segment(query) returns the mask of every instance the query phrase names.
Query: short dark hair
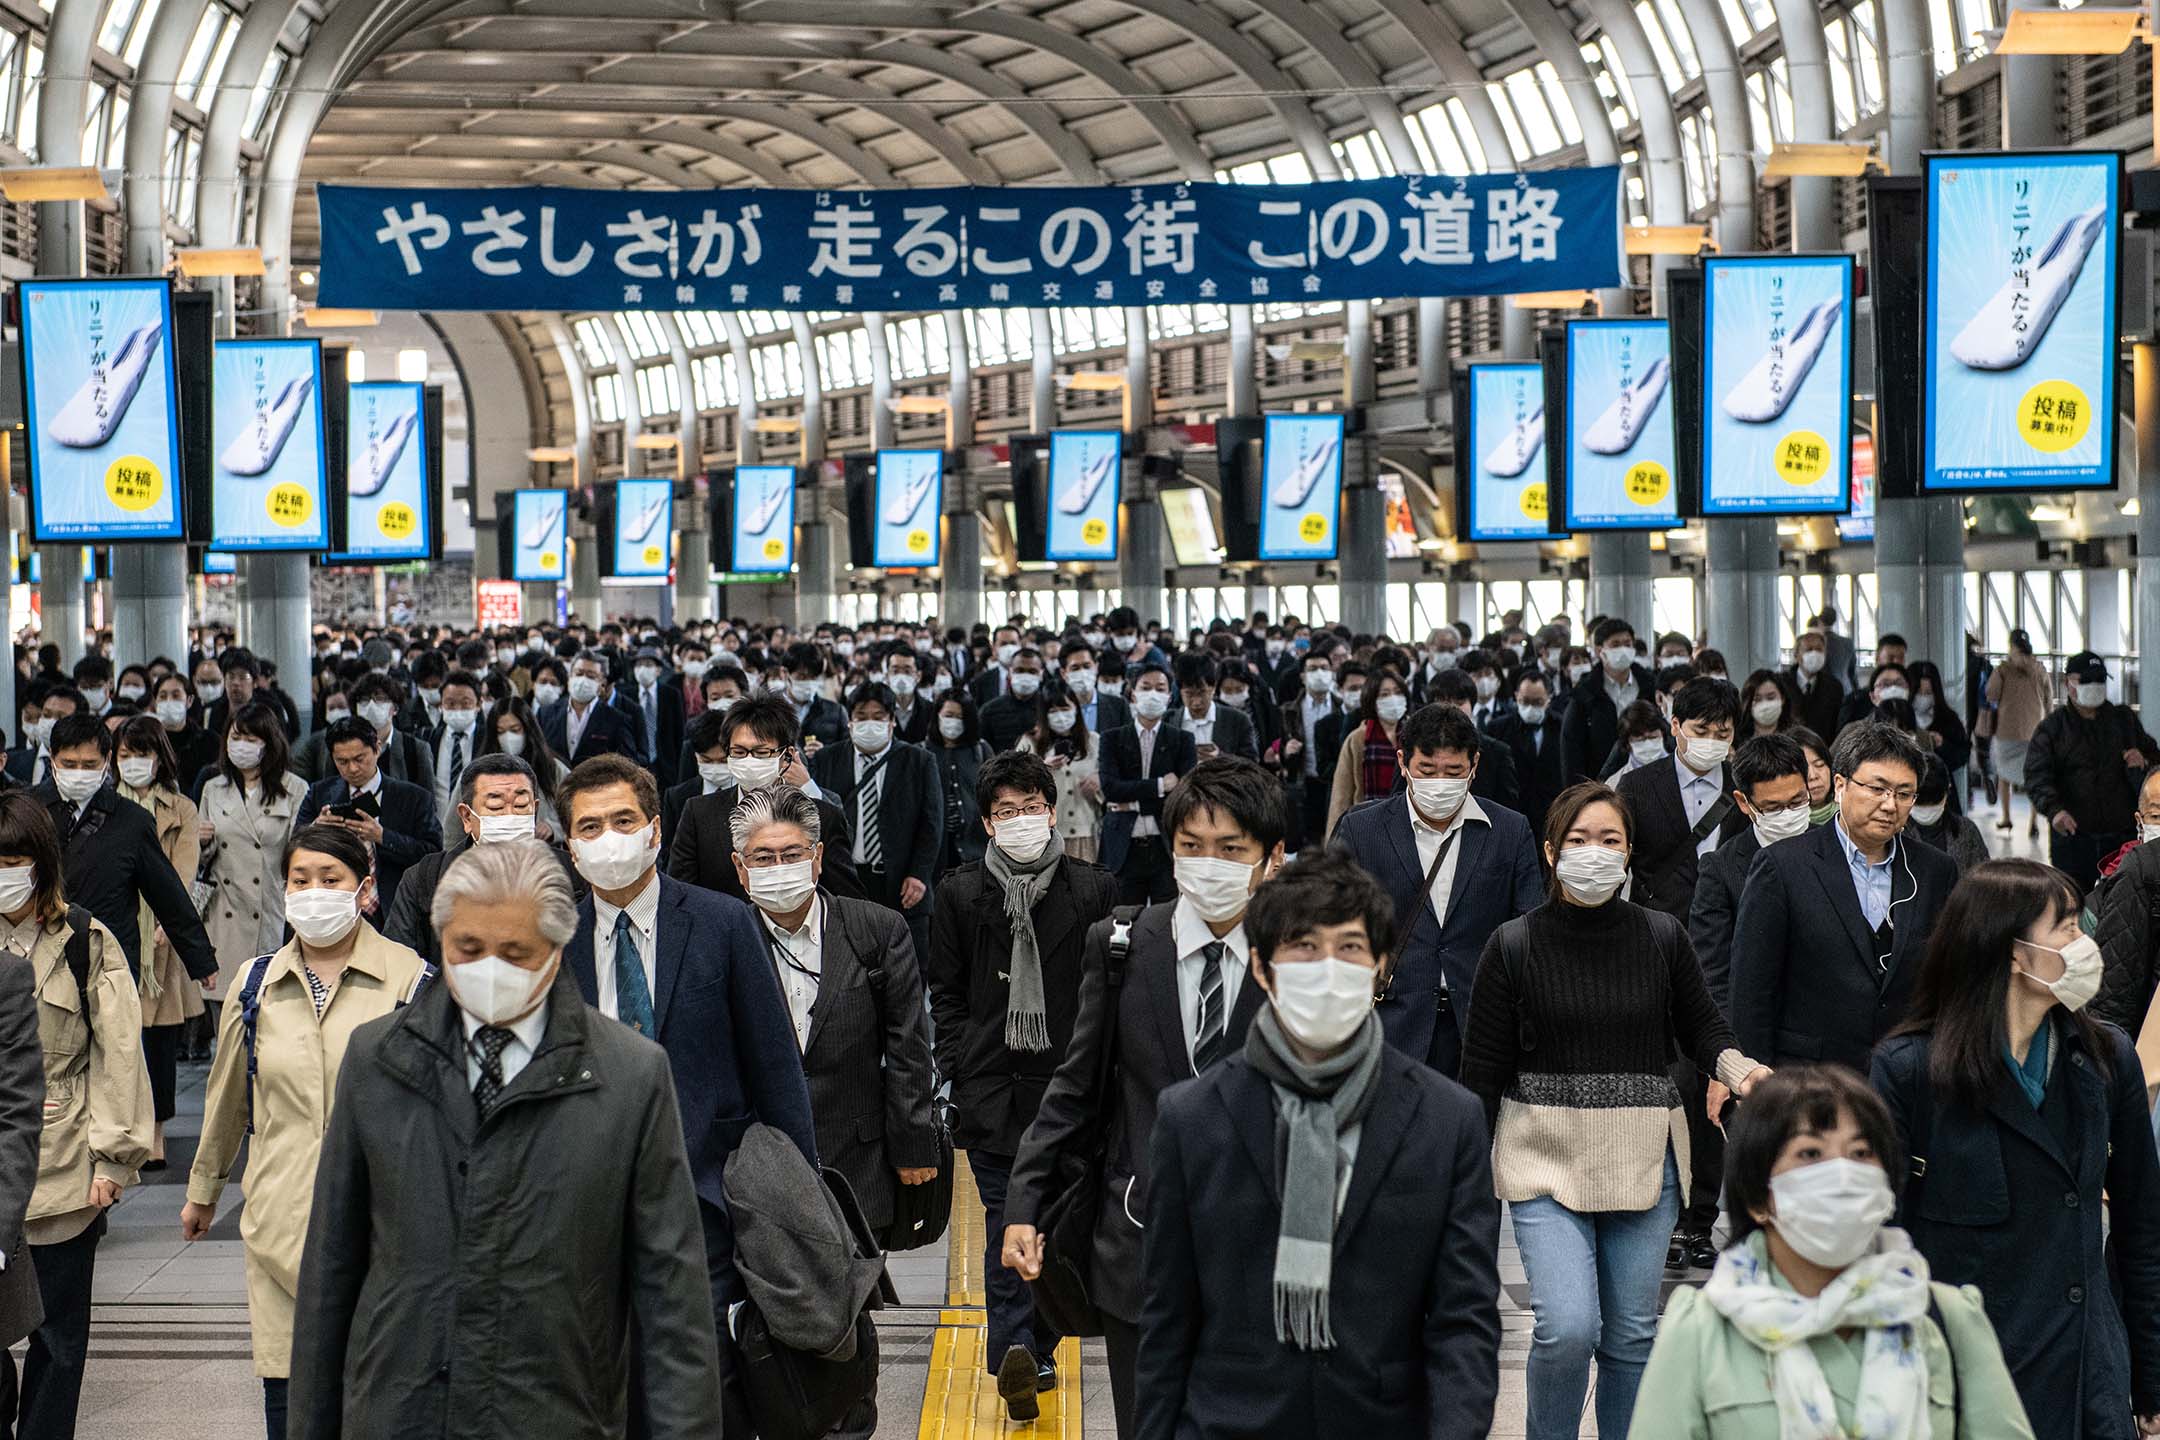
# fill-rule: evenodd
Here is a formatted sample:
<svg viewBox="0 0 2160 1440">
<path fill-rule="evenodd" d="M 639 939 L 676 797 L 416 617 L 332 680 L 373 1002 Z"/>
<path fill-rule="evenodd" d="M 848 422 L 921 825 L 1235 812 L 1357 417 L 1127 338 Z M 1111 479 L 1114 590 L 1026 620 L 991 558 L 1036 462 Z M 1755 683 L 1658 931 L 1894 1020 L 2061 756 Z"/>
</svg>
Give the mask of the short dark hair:
<svg viewBox="0 0 2160 1440">
<path fill-rule="evenodd" d="M 1734 1243 L 1744 1239 L 1759 1227 L 1754 1211 L 1771 1209 L 1771 1172 L 1787 1143 L 1797 1134 L 1825 1132 L 1835 1127 L 1841 1114 L 1850 1118 L 1874 1150 L 1894 1192 L 1901 1186 L 1905 1166 L 1886 1104 L 1858 1074 L 1837 1064 L 1786 1066 L 1751 1089 L 1746 1104 L 1739 1108 L 1728 1142 L 1724 1182 Z"/>
<path fill-rule="evenodd" d="M 239 647 L 232 647 L 221 653 L 216 662 L 221 674 L 228 676 L 237 673 L 245 674 L 254 679 L 261 679 L 261 669 L 254 655 L 246 649 Z"/>
<path fill-rule="evenodd" d="M 708 708 L 696 716 L 687 729 L 686 740 L 693 754 L 699 754 L 725 742 L 728 728 L 729 716 L 734 712 L 724 712 Z"/>
<path fill-rule="evenodd" d="M 79 709 L 76 713 L 59 719 L 54 724 L 48 743 L 48 751 L 53 754 L 88 743 L 94 743 L 100 756 L 110 756 L 112 747 L 111 735 L 103 719 Z"/>
<path fill-rule="evenodd" d="M 1544 842 L 1557 856 L 1562 849 L 1566 835 L 1587 808 L 1598 803 L 1612 805 L 1621 818 L 1623 830 L 1631 846 L 1634 834 L 1634 818 L 1626 798 L 1614 788 L 1599 781 L 1585 780 L 1566 788 L 1552 802 L 1546 817 Z M 1552 890 L 1557 898 L 1559 892 L 1555 877 Z"/>
<path fill-rule="evenodd" d="M 1804 726 L 1795 726 L 1781 733 L 1785 737 L 1799 745 L 1806 754 L 1812 756 L 1820 756 L 1829 764 L 1832 748 L 1813 730 Z"/>
<path fill-rule="evenodd" d="M 1830 750 L 1831 768 L 1835 776 L 1851 778 L 1860 766 L 1873 762 L 1885 762 L 1903 765 L 1911 771 L 1916 783 L 1924 768 L 1925 754 L 1915 742 L 1889 723 L 1870 719 L 1850 724 L 1839 735 Z"/>
<path fill-rule="evenodd" d="M 868 681 L 856 686 L 846 697 L 846 709 L 851 720 L 856 709 L 865 704 L 876 704 L 883 708 L 889 718 L 897 708 L 897 701 L 890 687 L 880 682 Z"/>
<path fill-rule="evenodd" d="M 1394 942 L 1394 902 L 1380 883 L 1353 860 L 1315 848 L 1259 885 L 1243 917 L 1246 934 L 1263 970 L 1272 973 L 1273 956 L 1282 945 L 1323 925 L 1338 925 L 1362 919 L 1375 957 L 1381 957 L 1380 975 L 1392 967 Z"/>
<path fill-rule="evenodd" d="M 377 747 L 377 733 L 373 725 L 356 715 L 350 715 L 329 725 L 325 735 L 325 752 L 334 759 L 336 746 L 346 743 L 363 743 L 372 751 Z"/>
<path fill-rule="evenodd" d="M 998 793 L 1009 790 L 1029 794 L 1038 794 L 1048 803 L 1055 805 L 1057 788 L 1055 775 L 1041 758 L 1032 752 L 1007 751 L 998 753 L 983 762 L 978 772 L 976 795 L 979 813 L 987 820 Z"/>
<path fill-rule="evenodd" d="M 1268 851 L 1283 843 L 1288 826 L 1281 782 L 1252 761 L 1240 757 L 1220 756 L 1197 764 L 1170 793 L 1163 805 L 1161 827 L 1166 838 L 1172 840 L 1184 822 L 1202 810 L 1228 817 Z"/>
<path fill-rule="evenodd" d="M 1479 753 L 1479 736 L 1475 725 L 1468 714 L 1450 703 L 1429 703 L 1409 713 L 1399 725 L 1396 738 L 1399 751 L 1406 757 L 1449 750 L 1459 751 L 1474 761 Z"/>
<path fill-rule="evenodd" d="M 149 755 L 155 763 L 154 784 L 179 789 L 181 785 L 175 753 L 165 733 L 163 725 L 156 717 L 137 713 L 120 724 L 114 733 L 116 751 L 120 744 Z"/>
<path fill-rule="evenodd" d="M 1438 673 L 1429 678 L 1426 688 L 1428 700 L 1443 703 L 1443 709 L 1465 700 L 1475 701 L 1477 697 L 1475 680 L 1458 666 Z"/>
<path fill-rule="evenodd" d="M 486 691 L 479 677 L 470 671 L 460 669 L 448 673 L 442 683 L 442 688 L 446 689 L 452 686 L 462 686 L 472 690 L 476 699 L 485 697 Z"/>
<path fill-rule="evenodd" d="M 1730 769 L 1734 788 L 1744 793 L 1750 792 L 1754 786 L 1789 776 L 1797 776 L 1805 781 L 1808 770 L 1807 754 L 1790 734 L 1767 733 L 1752 737 L 1738 745 L 1733 752 Z"/>
<path fill-rule="evenodd" d="M 1917 804 L 1932 804 L 1946 800 L 1950 786 L 1949 773 L 1940 757 L 1931 753 L 1917 786 Z M 2147 778 L 2160 778 L 2160 769 L 2147 771 Z"/>
<path fill-rule="evenodd" d="M 791 702 L 775 694 L 761 694 L 740 701 L 724 714 L 721 734 L 732 747 L 736 733 L 747 727 L 753 738 L 771 743 L 783 749 L 795 746 L 799 737 L 798 722 Z"/>
<path fill-rule="evenodd" d="M 1458 655 L 1456 668 L 1470 674 L 1497 669 L 1493 655 L 1482 647 L 1473 647 L 1462 651 Z"/>
<path fill-rule="evenodd" d="M 1214 687 L 1220 684 L 1221 672 L 1218 663 L 1212 654 L 1206 651 L 1181 653 L 1174 661 L 1174 681 L 1179 690 L 1196 687 Z"/>
<path fill-rule="evenodd" d="M 1910 649 L 1908 643 L 1904 635 L 1894 632 L 1887 632 L 1879 635 L 1876 648 L 1879 652 L 1883 647 L 1893 646 Z"/>
<path fill-rule="evenodd" d="M 0 854 L 28 856 L 32 863 L 35 886 L 32 899 L 32 912 L 42 920 L 54 919 L 65 910 L 63 857 L 56 829 L 44 803 L 31 790 L 17 787 L 0 792 Z"/>
<path fill-rule="evenodd" d="M 345 865 L 363 883 L 372 872 L 367 844 L 355 833 L 345 827 L 316 823 L 299 828 L 290 836 L 283 849 L 279 868 L 281 877 L 289 869 L 295 853 L 305 851 L 327 855 Z"/>
<path fill-rule="evenodd" d="M 1740 716 L 1740 703 L 1738 692 L 1726 681 L 1697 677 L 1685 683 L 1674 694 L 1672 716 L 1674 724 L 1690 720 L 1710 724 L 1737 724 Z"/>
<path fill-rule="evenodd" d="M 524 779 L 533 786 L 537 798 L 541 793 L 537 773 L 523 758 L 498 750 L 476 756 L 460 773 L 453 799 L 455 803 L 470 805 L 476 790 L 476 780 L 489 777 L 515 777 Z"/>
<path fill-rule="evenodd" d="M 783 662 L 791 675 L 799 672 L 811 677 L 822 676 L 825 672 L 826 666 L 823 654 L 813 642 L 798 642 L 788 646 Z"/>
<path fill-rule="evenodd" d="M 660 808 L 657 784 L 650 772 L 630 759 L 617 754 L 595 755 L 578 764 L 557 785 L 557 809 L 567 828 L 577 795 L 621 783 L 631 787 L 642 812 L 648 817 L 659 815 Z"/>
<path fill-rule="evenodd" d="M 1619 617 L 1606 617 L 1598 622 L 1593 628 L 1591 636 L 1592 648 L 1601 648 L 1606 641 L 1617 635 L 1624 635 L 1631 640 L 1636 639 L 1637 633 L 1631 623 Z"/>
<path fill-rule="evenodd" d="M 1621 711 L 1618 718 L 1618 735 L 1623 742 L 1632 736 L 1643 736 L 1654 732 L 1669 741 L 1669 734 L 1662 714 L 1654 703 L 1646 699 L 1638 699 Z"/>
</svg>

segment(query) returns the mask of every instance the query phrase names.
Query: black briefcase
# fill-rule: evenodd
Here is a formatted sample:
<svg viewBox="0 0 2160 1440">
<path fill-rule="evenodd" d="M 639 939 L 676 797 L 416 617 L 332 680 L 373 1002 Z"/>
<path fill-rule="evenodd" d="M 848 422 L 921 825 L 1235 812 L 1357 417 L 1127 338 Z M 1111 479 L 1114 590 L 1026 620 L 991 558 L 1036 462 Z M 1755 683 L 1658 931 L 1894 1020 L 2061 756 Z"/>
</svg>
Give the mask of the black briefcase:
<svg viewBox="0 0 2160 1440">
<path fill-rule="evenodd" d="M 831 1359 L 795 1349 L 773 1338 L 755 1302 L 746 1302 L 739 1313 L 737 1345 L 741 1383 L 760 1440 L 818 1440 L 836 1428 L 857 1403 L 877 1393 L 878 1353 L 876 1330 L 871 1311 L 898 1300 L 888 1275 L 882 1277 L 855 1322 L 853 1354 L 844 1359 Z M 849 1184 L 839 1172 L 825 1167 L 821 1173 L 853 1236 L 858 1254 L 867 1258 L 881 1253 Z"/>
<path fill-rule="evenodd" d="M 947 1232 L 953 1201 L 955 1159 L 951 1104 L 943 1099 L 933 1099 L 932 1106 L 939 1141 L 936 1177 L 919 1185 L 896 1185 L 892 1219 L 882 1237 L 886 1251 L 899 1252 L 919 1249 L 936 1243 Z"/>
</svg>

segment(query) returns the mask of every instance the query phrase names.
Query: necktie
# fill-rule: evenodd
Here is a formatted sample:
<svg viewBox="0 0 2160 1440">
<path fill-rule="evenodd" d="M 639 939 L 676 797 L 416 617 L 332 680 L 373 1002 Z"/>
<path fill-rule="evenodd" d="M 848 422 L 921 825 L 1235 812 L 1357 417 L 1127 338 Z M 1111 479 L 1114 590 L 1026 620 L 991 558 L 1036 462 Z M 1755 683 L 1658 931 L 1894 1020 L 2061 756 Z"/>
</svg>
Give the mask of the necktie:
<svg viewBox="0 0 2160 1440">
<path fill-rule="evenodd" d="M 452 732 L 452 749 L 447 768 L 449 789 L 454 792 L 465 764 L 465 736 L 463 732 Z"/>
<path fill-rule="evenodd" d="M 1202 949 L 1198 1013 L 1193 1054 L 1194 1073 L 1203 1072 L 1220 1055 L 1225 1039 L 1224 988 L 1221 966 L 1225 948 L 1221 943 L 1210 941 Z"/>
<path fill-rule="evenodd" d="M 881 800 L 884 762 L 880 760 L 871 764 L 859 782 L 858 795 L 858 834 L 860 838 L 858 860 L 864 868 L 883 871 L 882 841 L 878 819 Z"/>
<path fill-rule="evenodd" d="M 502 1064 L 502 1053 L 513 1038 L 512 1032 L 501 1027 L 487 1026 L 478 1030 L 473 1042 L 480 1064 L 480 1075 L 473 1092 L 481 1115 L 484 1120 L 495 1107 L 505 1086 Z"/>
<path fill-rule="evenodd" d="M 615 931 L 614 952 L 617 1018 L 642 1035 L 652 1037 L 654 1030 L 652 1004 L 643 966 L 635 942 L 633 927 L 627 912 L 619 912 Z"/>
<path fill-rule="evenodd" d="M 658 716 L 655 688 L 649 686 L 645 688 L 643 706 L 648 754 L 657 748 Z"/>
</svg>

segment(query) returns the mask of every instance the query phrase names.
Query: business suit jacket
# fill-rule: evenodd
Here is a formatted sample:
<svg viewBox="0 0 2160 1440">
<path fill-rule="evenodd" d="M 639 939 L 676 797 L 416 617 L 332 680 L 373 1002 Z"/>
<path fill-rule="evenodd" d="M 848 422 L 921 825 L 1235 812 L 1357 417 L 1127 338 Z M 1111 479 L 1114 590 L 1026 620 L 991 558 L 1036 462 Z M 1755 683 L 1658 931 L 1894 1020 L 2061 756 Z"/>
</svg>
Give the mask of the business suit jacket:
<svg viewBox="0 0 2160 1440">
<path fill-rule="evenodd" d="M 24 1217 L 37 1183 L 46 1089 L 33 964 L 28 959 L 0 958 L 0 1253 L 8 1256 L 5 1271 L 0 1273 L 0 1343 L 11 1344 L 25 1337 L 43 1321 L 43 1310 L 34 1270 L 24 1240 Z"/>
<path fill-rule="evenodd" d="M 1482 802 L 1492 802 L 1521 814 L 1521 781 L 1512 750 L 1505 741 L 1491 734 L 1479 732 L 1479 765 L 1470 792 Z M 1402 786 L 1402 777 L 1398 774 L 1398 787 Z"/>
<path fill-rule="evenodd" d="M 377 889 L 381 906 L 387 911 L 394 903 L 399 883 L 407 870 L 429 854 L 442 850 L 442 833 L 437 820 L 432 792 L 383 776 L 380 789 L 380 821 L 385 835 L 375 854 Z M 309 788 L 295 815 L 295 828 L 305 827 L 331 805 L 347 803 L 352 795 L 344 779 L 335 773 Z"/>
<path fill-rule="evenodd" d="M 1562 711 L 1555 705 L 1534 730 L 1515 709 L 1497 718 L 1486 738 L 1504 748 L 1512 764 L 1518 784 L 1518 809 L 1529 823 L 1534 840 L 1542 836 L 1545 817 L 1552 802 L 1566 786 Z M 1481 741 L 1480 768 L 1483 772 L 1485 748 Z"/>
<path fill-rule="evenodd" d="M 641 691 L 634 681 L 617 687 L 612 693 L 615 706 L 628 719 L 639 746 L 662 789 L 671 786 L 682 777 L 677 765 L 686 723 L 685 701 L 679 683 L 664 677 L 654 686 L 658 728 L 657 745 L 646 746 Z"/>
<path fill-rule="evenodd" d="M 1119 987 L 1108 985 L 1110 920 L 1100 921 L 1088 931 L 1073 1037 L 1014 1159 L 1005 1208 L 1006 1223 L 1038 1225 L 1045 1196 L 1064 1161 L 1081 1159 L 1080 1145 L 1098 1123 L 1106 1127 L 1105 1178 L 1090 1264 L 1090 1297 L 1111 1316 L 1135 1324 L 1141 1314 L 1143 1217 L 1147 1213 L 1149 1144 L 1164 1093 L 1195 1075 L 1180 1002 L 1173 904 L 1150 905 L 1135 919 Z M 1247 972 L 1226 1015 L 1222 1056 L 1238 1053 L 1265 994 Z M 1109 1092 L 1100 1089 L 1103 1046 L 1116 1050 Z"/>
<path fill-rule="evenodd" d="M 1757 853 L 1742 892 L 1732 942 L 1732 1013 L 1735 1036 L 1743 1052 L 1771 1066 L 1832 1061 L 1865 1073 L 1873 1046 L 1903 1018 L 1911 1000 L 1915 977 L 1943 902 L 1958 878 L 1953 860 L 1909 835 L 1899 838 L 1892 868 L 1894 943 L 1887 976 L 1878 967 L 1875 935 L 1864 918 L 1834 820 Z"/>
<path fill-rule="evenodd" d="M 1601 662 L 1574 688 L 1563 719 L 1563 742 L 1567 783 L 1598 777 L 1600 765 L 1620 736 L 1618 711 L 1603 681 L 1603 668 Z M 1631 667 L 1638 700 L 1655 700 L 1654 676 L 1642 664 Z"/>
<path fill-rule="evenodd" d="M 1095 715 L 1089 727 L 1094 734 L 1101 735 L 1132 723 L 1130 705 L 1123 697 L 1099 692 L 1093 702 L 1096 708 Z M 1084 703 L 1081 707 L 1083 716 L 1087 713 Z"/>
<path fill-rule="evenodd" d="M 1619 779 L 1615 788 L 1629 803 L 1636 824 L 1631 869 L 1635 883 L 1630 898 L 1637 904 L 1661 910 L 1685 923 L 1688 919 L 1698 876 L 1699 858 L 1681 795 L 1675 758 L 1669 758 L 1630 772 Z M 1748 824 L 1735 804 L 1730 804 L 1725 818 L 1716 829 L 1722 843 Z M 1729 798 L 1733 786 L 1729 766 L 1721 764 L 1714 778 L 1720 798 Z"/>
<path fill-rule="evenodd" d="M 569 701 L 564 699 L 540 709 L 537 717 L 552 753 L 573 766 L 597 755 L 619 754 L 640 764 L 648 763 L 636 719 L 607 700 L 596 699 L 574 754 L 567 744 Z"/>
<path fill-rule="evenodd" d="M 892 716 L 894 738 L 912 744 L 927 745 L 936 733 L 936 714 L 938 702 L 929 700 L 919 688 L 903 711 L 897 704 Z"/>
<path fill-rule="evenodd" d="M 146 902 L 158 924 L 163 926 L 189 977 L 198 982 L 217 973 L 217 958 L 191 894 L 192 875 L 181 878 L 163 852 L 150 811 L 121 797 L 109 782 L 86 803 L 80 821 L 49 778 L 32 793 L 45 805 L 63 847 L 64 896 L 103 923 L 119 943 L 132 975 L 139 977 L 143 945 L 138 916 Z"/>
<path fill-rule="evenodd" d="M 35 784 L 37 749 L 34 745 L 7 749 L 4 769 L 7 777 L 13 784 L 26 787 Z"/>
<path fill-rule="evenodd" d="M 1729 1020 L 1732 1012 L 1731 995 L 1732 940 L 1740 899 L 1749 870 L 1762 847 L 1751 824 L 1723 842 L 1701 862 L 1687 919 L 1690 939 L 1711 996 Z"/>
<path fill-rule="evenodd" d="M 722 1182 L 724 1165 L 750 1124 L 763 1123 L 781 1129 L 816 1166 L 817 1150 L 809 1098 L 789 1013 L 751 908 L 731 898 L 705 892 L 662 875 L 656 918 L 651 998 L 657 1042 L 666 1050 L 677 1093 L 694 1186 L 708 1214 L 706 1236 L 714 1237 L 712 1212 L 719 1211 L 719 1233 L 731 1240 Z M 589 895 L 578 904 L 578 930 L 565 950 L 565 964 L 586 1006 L 598 1005 L 594 900 Z M 601 963 L 614 964 L 611 948 Z"/>
<path fill-rule="evenodd" d="M 1333 770 L 1341 745 L 1341 718 L 1343 713 L 1340 699 L 1331 694 L 1327 698 L 1329 708 L 1315 720 L 1310 750 L 1316 763 L 1317 778 L 1322 785 L 1331 784 Z M 1279 705 L 1279 733 L 1285 745 L 1294 739 L 1304 746 L 1303 694 L 1301 690 Z M 1286 782 L 1303 782 L 1306 752 L 1302 751 L 1296 755 L 1280 755 L 1280 763 Z"/>
<path fill-rule="evenodd" d="M 910 876 L 930 885 L 942 847 L 943 801 L 936 760 L 925 749 L 894 740 L 888 747 L 877 817 L 885 871 L 890 875 Z M 810 761 L 809 771 L 827 797 L 846 816 L 857 821 L 855 748 L 851 742 L 822 748 Z M 927 911 L 934 901 L 928 892 L 917 909 Z M 832 864 L 832 846 L 827 846 L 826 864 Z"/>
<path fill-rule="evenodd" d="M 1167 775 L 1188 775 L 1196 762 L 1196 748 L 1191 735 L 1164 722 L 1158 725 L 1149 767 L 1142 774 L 1140 744 L 1137 725 L 1124 726 L 1101 735 L 1098 775 L 1106 804 L 1138 803 L 1138 811 L 1106 810 L 1102 821 L 1100 861 L 1105 869 L 1116 875 L 1129 853 L 1134 825 L 1140 815 L 1154 816 L 1160 823 L 1163 795 L 1156 781 Z"/>
<path fill-rule="evenodd" d="M 1219 754 L 1258 761 L 1259 755 L 1256 730 L 1252 719 L 1243 713 L 1218 701 L 1214 709 L 1213 742 Z M 1192 717 L 1180 703 L 1165 718 L 1165 722 L 1191 734 Z"/>
<path fill-rule="evenodd" d="M 1783 672 L 1791 695 L 1795 698 L 1795 713 L 1800 723 L 1815 733 L 1827 745 L 1834 741 L 1840 727 L 1845 691 L 1843 684 L 1834 678 L 1827 667 L 1816 675 L 1811 686 L 1802 690 L 1806 678 L 1793 667 Z"/>
<path fill-rule="evenodd" d="M 742 794 L 738 787 L 728 787 L 709 796 L 691 795 L 684 803 L 672 841 L 667 844 L 666 870 L 672 878 L 747 902 L 733 865 L 732 813 Z M 868 898 L 852 859 L 851 831 L 846 817 L 829 799 L 815 799 L 820 819 L 820 836 L 824 849 L 820 885 L 835 894 L 852 899 Z"/>
<path fill-rule="evenodd" d="M 802 1057 L 820 1160 L 845 1175 L 872 1228 L 882 1230 L 892 1219 L 898 1186 L 896 1169 L 934 1167 L 940 1163 L 940 1145 L 931 1107 L 937 1079 L 932 1063 L 922 979 L 909 927 L 898 914 L 881 906 L 820 891 L 824 907 L 821 977 Z"/>
<path fill-rule="evenodd" d="M 849 726 L 849 717 L 840 704 L 819 695 L 798 717 L 799 734 L 803 740 L 816 739 L 821 746 L 837 746 L 846 740 Z"/>
<path fill-rule="evenodd" d="M 1152 1138 L 1144 1262 L 1149 1281 L 1141 1315 L 1135 1417 L 1140 1440 L 1307 1440 L 1314 1436 L 1356 1436 L 1363 1440 L 1481 1440 L 1491 1428 L 1498 1381 L 1497 1216 L 1483 1113 L 1467 1091 L 1391 1049 L 1385 1053 L 1334 1236 L 1329 1310 L 1335 1349 L 1304 1351 L 1276 1340 L 1272 1254 L 1281 1210 L 1277 1102 L 1272 1086 L 1239 1054 L 1165 1096 Z"/>
<path fill-rule="evenodd" d="M 968 695 L 979 711 L 991 702 L 1007 693 L 1003 668 L 993 663 L 978 673 L 968 678 L 966 685 Z"/>
<path fill-rule="evenodd" d="M 1019 738 L 1033 727 L 1036 707 L 1035 698 L 1022 699 L 1012 694 L 1002 694 L 994 697 L 980 707 L 979 724 L 982 737 L 996 751 L 1003 752 L 1014 748 Z"/>
<path fill-rule="evenodd" d="M 689 800 L 700 796 L 704 793 L 702 777 L 693 771 L 690 778 L 664 790 L 661 799 L 662 837 L 663 854 L 670 854 L 682 811 Z"/>
<path fill-rule="evenodd" d="M 1380 882 L 1395 903 L 1396 961 L 1388 991 L 1377 1007 L 1391 1046 L 1421 1061 L 1433 1054 L 1440 994 L 1446 989 L 1459 1038 L 1465 1035 L 1477 968 L 1487 940 L 1500 925 L 1544 902 L 1542 877 L 1528 824 L 1517 812 L 1480 800 L 1489 825 L 1466 820 L 1457 839 L 1453 878 L 1444 925 L 1437 920 L 1428 895 L 1406 795 L 1361 804 L 1344 815 L 1330 842 L 1330 848 L 1354 861 Z"/>
<path fill-rule="evenodd" d="M 431 917 L 433 901 L 442 876 L 450 864 L 474 845 L 460 828 L 447 849 L 426 854 L 402 873 L 394 899 L 384 906 L 380 930 L 383 937 L 410 948 L 424 960 L 439 966 L 442 962 L 439 938 Z M 550 844 L 550 850 L 562 868 L 576 901 L 583 901 L 590 888 L 561 844 Z"/>
</svg>

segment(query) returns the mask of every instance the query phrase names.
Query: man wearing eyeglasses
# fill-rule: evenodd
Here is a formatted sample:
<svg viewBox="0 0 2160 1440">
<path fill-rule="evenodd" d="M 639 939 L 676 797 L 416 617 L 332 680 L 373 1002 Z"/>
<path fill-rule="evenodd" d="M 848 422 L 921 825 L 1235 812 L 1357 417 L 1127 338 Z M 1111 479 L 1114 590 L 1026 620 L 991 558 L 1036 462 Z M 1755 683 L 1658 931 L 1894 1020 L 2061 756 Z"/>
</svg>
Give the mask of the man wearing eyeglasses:
<svg viewBox="0 0 2160 1440">
<path fill-rule="evenodd" d="M 733 784 L 684 800 L 667 853 L 666 872 L 672 878 L 748 901 L 732 859 L 731 815 L 743 797 L 783 783 L 808 791 L 819 813 L 825 855 L 820 884 L 831 893 L 853 899 L 868 899 L 852 858 L 851 831 L 843 811 L 812 788 L 798 747 L 795 708 L 783 695 L 765 694 L 737 702 L 724 714 L 715 743 L 696 754 L 701 764 L 725 763 Z"/>
<path fill-rule="evenodd" d="M 1904 832 L 1926 758 L 1913 741 L 1887 723 L 1869 721 L 1848 728 L 1834 744 L 1831 759 L 1838 813 L 1832 822 L 1760 851 L 1742 890 L 1733 931 L 1730 1004 L 1735 1035 L 1743 1049 L 1772 1065 L 1831 1062 L 1864 1071 L 1874 1045 L 1902 1019 L 1910 1002 L 1916 970 L 1942 904 L 1958 878 L 1955 864 L 1946 854 Z"/>
</svg>

